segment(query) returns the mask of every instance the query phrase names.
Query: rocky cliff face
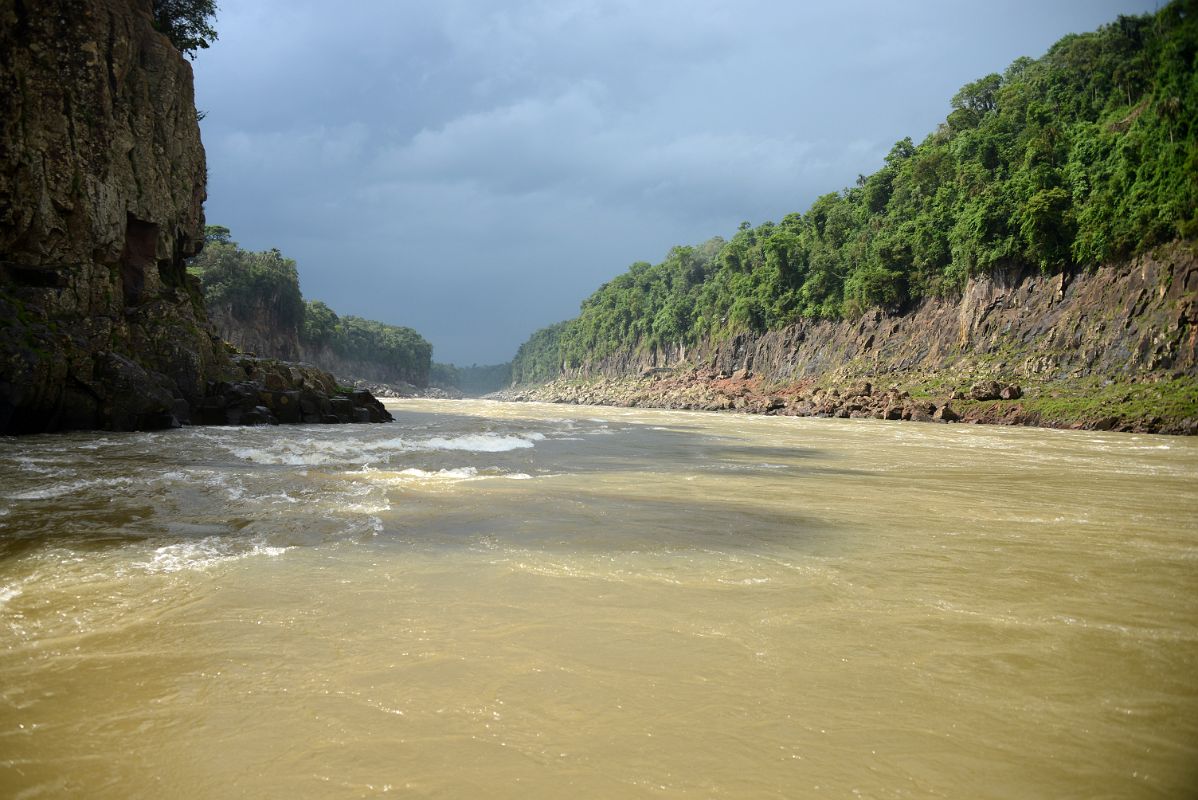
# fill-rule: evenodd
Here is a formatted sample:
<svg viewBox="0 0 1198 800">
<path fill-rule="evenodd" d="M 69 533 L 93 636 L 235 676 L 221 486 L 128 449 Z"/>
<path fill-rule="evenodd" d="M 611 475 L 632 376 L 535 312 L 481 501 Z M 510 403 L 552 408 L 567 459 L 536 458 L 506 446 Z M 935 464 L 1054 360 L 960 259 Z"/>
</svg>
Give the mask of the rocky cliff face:
<svg viewBox="0 0 1198 800">
<path fill-rule="evenodd" d="M 1037 383 L 1092 377 L 1120 380 L 1149 376 L 1198 376 L 1198 243 L 1181 242 L 1160 248 L 1133 261 L 1089 274 L 1059 274 L 1052 277 L 1017 271 L 971 280 L 960 296 L 927 300 L 906 315 L 889 315 L 878 311 L 854 322 L 807 321 L 758 336 L 744 334 L 719 343 L 670 352 L 623 353 L 568 373 L 570 377 L 624 376 L 683 363 L 729 375 L 746 369 L 768 380 L 789 381 L 818 378 L 836 384 L 866 377 L 877 381 L 933 375 L 945 382 L 967 383 L 989 378 Z"/>
<path fill-rule="evenodd" d="M 230 307 L 215 307 L 209 302 L 206 307 L 209 317 L 219 337 L 245 352 L 263 356 L 295 361 L 315 361 L 303 354 L 296 325 L 279 319 L 276 303 L 270 298 L 266 298 L 256 306 L 246 318 L 239 317 Z"/>
<path fill-rule="evenodd" d="M 299 351 L 301 361 L 315 364 L 346 380 L 353 381 L 361 381 L 384 384 L 395 384 L 407 382 L 409 377 L 391 365 L 382 363 L 343 357 L 327 346 L 315 347 L 301 343 Z"/>
<path fill-rule="evenodd" d="M 0 236 L 0 432 L 22 432 L 60 428 L 153 427 L 167 423 L 173 411 L 200 401 L 209 380 L 225 377 L 231 365 L 207 325 L 197 284 L 187 278 L 183 261 L 201 247 L 205 188 L 205 160 L 194 106 L 191 68 L 165 37 L 152 29 L 149 0 L 6 0 L 0 3 Z"/>
</svg>

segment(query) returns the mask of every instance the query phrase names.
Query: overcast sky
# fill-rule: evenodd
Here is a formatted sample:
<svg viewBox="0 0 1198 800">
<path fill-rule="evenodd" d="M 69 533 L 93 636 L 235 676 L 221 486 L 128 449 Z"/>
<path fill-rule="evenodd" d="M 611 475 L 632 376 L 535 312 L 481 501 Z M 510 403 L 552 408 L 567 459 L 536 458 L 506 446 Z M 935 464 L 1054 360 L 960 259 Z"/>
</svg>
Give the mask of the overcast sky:
<svg viewBox="0 0 1198 800">
<path fill-rule="evenodd" d="M 966 82 L 1003 69 L 1018 55 L 1038 56 L 1065 33 L 1091 30 L 1121 14 L 1154 10 L 1160 3 L 1125 0 L 772 1 L 440 0 L 220 0 L 217 42 L 195 60 L 197 96 L 208 160 L 207 222 L 228 226 L 243 248 L 278 248 L 298 262 L 304 297 L 323 300 L 336 311 L 414 327 L 434 344 L 434 359 L 465 365 L 506 361 L 534 329 L 575 315 L 582 299 L 637 260 L 659 262 L 672 246 L 731 236 L 741 221 L 777 220 L 877 169 L 895 141 L 909 135 L 918 142 L 946 117 L 951 96 Z"/>
</svg>

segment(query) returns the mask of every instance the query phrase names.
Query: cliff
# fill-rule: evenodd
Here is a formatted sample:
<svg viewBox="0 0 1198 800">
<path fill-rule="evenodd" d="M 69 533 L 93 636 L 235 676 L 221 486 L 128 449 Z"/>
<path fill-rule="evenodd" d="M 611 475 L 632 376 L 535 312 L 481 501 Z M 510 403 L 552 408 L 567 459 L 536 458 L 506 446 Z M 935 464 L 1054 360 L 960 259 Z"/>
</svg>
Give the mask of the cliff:
<svg viewBox="0 0 1198 800">
<path fill-rule="evenodd" d="M 341 376 L 348 380 L 385 384 L 407 383 L 419 388 L 427 387 L 427 366 L 421 370 L 398 366 L 393 362 L 356 358 L 337 352 L 329 345 L 316 345 L 301 342 L 300 351 L 302 360 L 319 365 L 336 375 Z"/>
<path fill-rule="evenodd" d="M 251 298 L 239 310 L 226 303 L 207 301 L 206 308 L 218 336 L 239 350 L 264 357 L 314 364 L 348 382 L 362 382 L 380 384 L 410 384 L 418 388 L 427 386 L 432 348 L 412 330 L 352 317 L 338 318 L 344 321 L 343 328 L 321 342 L 308 341 L 299 335 L 296 323 L 284 312 L 277 298 L 265 295 Z M 391 331 L 401 332 L 400 337 L 413 339 L 422 348 L 405 347 L 389 341 Z M 356 348 L 362 355 L 353 355 Z"/>
<path fill-rule="evenodd" d="M 207 318 L 199 279 L 187 273 L 185 262 L 203 248 L 206 166 L 194 102 L 191 68 L 166 37 L 153 29 L 150 0 L 0 0 L 0 291 L 0 433 L 25 433 L 67 429 L 153 429 L 194 421 L 215 424 L 382 421 L 391 417 L 369 394 L 344 392 L 327 372 L 264 360 L 232 358 Z"/>
<path fill-rule="evenodd" d="M 717 342 L 705 342 L 693 348 L 626 350 L 563 372 L 564 377 L 618 376 L 687 363 L 728 374 L 745 368 L 773 382 L 817 378 L 843 383 L 866 377 L 884 381 L 888 376 L 936 375 L 957 383 L 991 377 L 1035 383 L 1090 377 L 1121 379 L 1159 375 L 1198 376 L 1198 243 L 1180 242 L 1158 248 L 1136 259 L 1092 272 L 1063 272 L 1048 277 L 1029 270 L 1011 270 L 969 280 L 961 294 L 925 299 L 907 314 L 892 314 L 877 309 L 854 321 L 806 321 L 760 335 L 742 334 Z"/>
<path fill-rule="evenodd" d="M 1194 157 L 1198 149 L 1197 17 L 1193 0 L 1175 0 L 1144 16 L 1122 16 L 1092 32 L 1065 36 L 1038 59 L 1023 58 L 965 85 L 951 98 L 948 116 L 918 144 L 909 137 L 897 141 L 874 173 L 816 199 L 808 209 L 690 247 L 674 247 L 660 264 L 637 262 L 582 301 L 577 317 L 534 333 L 518 350 L 511 369 L 517 382 L 618 375 L 683 364 L 717 375 L 749 370 L 765 381 L 836 383 L 864 378 L 908 384 L 921 393 L 1002 376 L 1073 399 L 1021 419 L 1092 421 L 1094 397 L 1113 403 L 1145 429 L 1155 427 L 1150 402 L 1178 424 L 1195 416 L 1193 243 L 1198 233 L 1198 193 Z M 1146 381 L 1162 390 L 1157 396 L 1128 400 L 1105 397 L 1106 387 Z"/>
<path fill-rule="evenodd" d="M 0 431 L 19 432 L 65 428 L 139 428 L 166 425 L 172 413 L 200 401 L 208 382 L 229 372 L 228 360 L 208 329 L 197 284 L 187 278 L 183 262 L 201 247 L 205 190 L 205 159 L 194 106 L 191 68 L 164 36 L 152 29 L 149 0 L 47 0 L 36 7 L 10 0 L 0 4 L 0 179 L 0 396 Z"/>
<path fill-rule="evenodd" d="M 362 382 L 380 384 L 411 383 L 419 387 L 427 385 L 427 378 L 416 385 L 422 374 L 428 375 L 426 366 L 423 373 L 398 359 L 384 360 L 353 357 L 337 351 L 331 344 L 306 342 L 298 334 L 295 323 L 288 320 L 279 310 L 279 305 L 273 297 L 257 298 L 240 314 L 229 305 L 209 302 L 206 306 L 208 315 L 218 336 L 239 350 L 266 358 L 300 362 L 316 365 L 347 382 Z"/>
<path fill-rule="evenodd" d="M 924 300 L 905 315 L 876 310 L 852 321 L 806 321 L 759 335 L 744 334 L 687 349 L 624 350 L 564 372 L 548 385 L 511 390 L 506 397 L 551 401 L 743 411 L 779 414 L 991 422 L 1198 434 L 1198 244 L 1178 241 L 1123 263 L 1091 272 L 1064 272 L 1048 277 L 1033 271 L 1009 271 L 971 280 L 959 295 Z"/>
</svg>

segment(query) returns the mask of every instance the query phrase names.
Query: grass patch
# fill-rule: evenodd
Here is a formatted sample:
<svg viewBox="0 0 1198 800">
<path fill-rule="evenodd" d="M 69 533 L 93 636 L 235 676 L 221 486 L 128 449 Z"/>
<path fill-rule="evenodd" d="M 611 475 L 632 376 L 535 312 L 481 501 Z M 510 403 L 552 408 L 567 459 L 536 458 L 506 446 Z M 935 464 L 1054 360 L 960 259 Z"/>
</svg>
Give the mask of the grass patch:
<svg viewBox="0 0 1198 800">
<path fill-rule="evenodd" d="M 964 412 L 977 407 L 997 407 L 1001 410 L 1020 405 L 1025 413 L 1038 416 L 1042 423 L 1070 424 L 1079 423 L 1093 424 L 1105 420 L 1121 423 L 1139 423 L 1158 419 L 1165 423 L 1176 423 L 1186 419 L 1198 418 L 1198 377 L 1184 376 L 1159 380 L 1145 379 L 1132 383 L 1094 377 L 1050 382 L 1037 386 L 1025 387 L 1026 395 L 1019 400 L 1001 401 L 953 401 L 954 409 Z"/>
<path fill-rule="evenodd" d="M 1147 420 L 1158 417 L 1166 421 L 1198 417 L 1198 377 L 1182 377 L 1165 380 L 1130 383 L 1097 381 L 1071 382 L 1050 385 L 1040 395 L 1023 400 L 1025 409 L 1039 413 L 1043 418 L 1055 420 L 1076 419 L 1092 421 L 1109 417 L 1125 420 Z"/>
</svg>

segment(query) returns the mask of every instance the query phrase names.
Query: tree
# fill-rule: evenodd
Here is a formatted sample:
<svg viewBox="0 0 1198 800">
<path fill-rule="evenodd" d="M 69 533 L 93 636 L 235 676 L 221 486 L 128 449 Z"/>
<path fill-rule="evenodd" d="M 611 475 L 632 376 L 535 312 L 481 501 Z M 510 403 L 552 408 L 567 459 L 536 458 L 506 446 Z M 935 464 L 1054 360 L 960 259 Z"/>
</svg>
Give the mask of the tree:
<svg viewBox="0 0 1198 800">
<path fill-rule="evenodd" d="M 951 99 L 951 104 L 954 109 L 963 109 L 973 112 L 979 116 L 992 112 L 997 109 L 999 91 L 1002 85 L 1002 77 L 993 73 L 966 85 Z"/>
<path fill-rule="evenodd" d="M 300 333 L 303 340 L 312 345 L 321 346 L 329 343 L 335 335 L 339 321 L 338 315 L 324 303 L 318 300 L 306 301 L 303 325 L 300 329 Z"/>
<path fill-rule="evenodd" d="M 165 34 L 179 51 L 194 60 L 196 50 L 209 48 L 211 42 L 217 39 L 217 34 L 211 23 L 215 18 L 217 7 L 215 0 L 153 0 L 154 28 Z"/>
</svg>

